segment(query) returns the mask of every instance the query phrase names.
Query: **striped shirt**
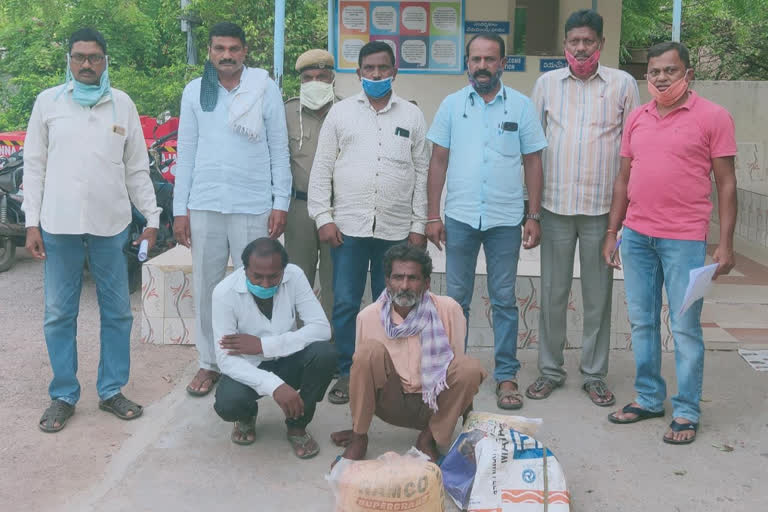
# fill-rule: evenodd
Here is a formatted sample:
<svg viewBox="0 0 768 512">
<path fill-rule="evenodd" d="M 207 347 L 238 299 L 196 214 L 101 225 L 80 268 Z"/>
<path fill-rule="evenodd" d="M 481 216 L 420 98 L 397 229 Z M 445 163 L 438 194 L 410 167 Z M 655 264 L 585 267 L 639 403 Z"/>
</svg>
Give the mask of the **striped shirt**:
<svg viewBox="0 0 768 512">
<path fill-rule="evenodd" d="M 614 181 L 620 166 L 620 146 L 623 126 L 631 111 L 640 104 L 637 82 L 627 72 L 599 65 L 596 74 L 585 81 L 575 78 L 568 67 L 548 72 L 539 77 L 534 87 L 532 99 L 539 113 L 549 145 L 543 153 L 544 183 L 542 201 L 543 208 L 560 215 L 600 215 L 609 213 Z"/>
</svg>

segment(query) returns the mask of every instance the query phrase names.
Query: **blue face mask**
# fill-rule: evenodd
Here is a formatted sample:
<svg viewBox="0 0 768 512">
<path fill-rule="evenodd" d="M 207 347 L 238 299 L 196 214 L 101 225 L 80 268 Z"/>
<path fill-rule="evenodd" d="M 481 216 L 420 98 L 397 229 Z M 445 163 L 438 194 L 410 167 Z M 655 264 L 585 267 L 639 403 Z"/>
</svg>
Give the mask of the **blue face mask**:
<svg viewBox="0 0 768 512">
<path fill-rule="evenodd" d="M 362 77 L 362 86 L 365 93 L 371 98 L 377 99 L 386 96 L 391 90 L 391 85 L 394 77 L 390 77 L 382 80 L 370 80 Z"/>
<path fill-rule="evenodd" d="M 97 103 L 104 95 L 111 94 L 111 89 L 108 72 L 108 59 L 106 62 L 107 64 L 102 74 L 98 85 L 85 84 L 76 80 L 72 73 L 70 65 L 70 56 L 67 54 L 67 61 L 66 82 L 65 87 L 71 80 L 74 84 L 73 95 L 73 100 L 77 103 L 85 107 L 91 107 Z"/>
<path fill-rule="evenodd" d="M 260 299 L 268 299 L 274 297 L 278 289 L 279 285 L 267 288 L 252 284 L 247 277 L 245 279 L 247 288 L 251 294 Z"/>
</svg>

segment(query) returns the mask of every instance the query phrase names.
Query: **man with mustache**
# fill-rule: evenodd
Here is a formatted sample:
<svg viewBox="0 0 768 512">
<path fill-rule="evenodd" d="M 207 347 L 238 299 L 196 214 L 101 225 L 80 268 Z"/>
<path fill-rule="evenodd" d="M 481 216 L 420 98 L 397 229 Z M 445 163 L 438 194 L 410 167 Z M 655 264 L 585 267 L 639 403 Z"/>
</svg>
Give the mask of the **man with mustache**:
<svg viewBox="0 0 768 512">
<path fill-rule="evenodd" d="M 497 406 L 503 409 L 520 409 L 523 404 L 516 378 L 520 365 L 517 356 L 518 311 L 515 285 L 520 246 L 530 249 L 538 245 L 542 171 L 541 152 L 547 143 L 533 104 L 526 96 L 500 83 L 506 58 L 504 40 L 495 34 L 478 34 L 469 41 L 466 50 L 470 85 L 444 99 L 427 135 L 434 144 L 428 175 L 428 216 L 426 232 L 429 239 L 440 249 L 443 242 L 446 246 L 447 294 L 462 305 L 467 321 L 473 293 L 477 256 L 482 243 L 485 252 L 488 286 L 493 317 Z M 529 211 L 525 213 L 521 161 L 524 165 Z M 441 196 L 447 179 L 444 225 L 440 215 Z"/>
<path fill-rule="evenodd" d="M 367 449 L 369 428 L 374 415 L 390 424 L 420 430 L 415 446 L 435 462 L 439 457 L 438 445 L 447 448 L 459 417 L 470 411 L 474 397 L 487 374 L 478 361 L 464 354 L 465 320 L 461 306 L 449 297 L 435 295 L 429 291 L 432 262 L 427 252 L 420 248 L 402 244 L 393 247 L 386 252 L 383 262 L 386 279 L 386 288 L 377 301 L 363 309 L 357 316 L 356 348 L 351 369 L 350 401 L 353 429 L 332 433 L 331 438 L 336 445 L 346 447 L 342 457 L 352 460 L 364 459 Z"/>
<path fill-rule="evenodd" d="M 194 337 L 199 357 L 199 370 L 186 389 L 191 396 L 203 396 L 210 392 L 220 375 L 215 356 L 211 316 L 211 299 L 214 288 L 224 276 L 230 256 L 235 268 L 242 266 L 239 256 L 249 241 L 266 236 L 276 240 L 284 231 L 291 192 L 291 181 L 285 113 L 281 93 L 264 69 L 244 67 L 248 50 L 244 30 L 233 23 L 223 22 L 210 27 L 208 57 L 202 78 L 195 79 L 186 86 L 182 96 L 178 141 L 178 156 L 174 194 L 174 235 L 180 244 L 191 248 L 196 319 Z"/>
<path fill-rule="evenodd" d="M 372 297 L 378 297 L 385 286 L 382 259 L 387 249 L 404 241 L 419 246 L 426 244 L 424 229 L 426 214 L 426 179 L 428 160 L 425 119 L 420 109 L 397 95 L 392 88 L 397 72 L 395 55 L 390 45 L 383 41 L 372 41 L 361 47 L 358 58 L 358 76 L 362 83 L 362 91 L 333 105 L 328 113 L 321 130 L 309 180 L 308 213 L 316 222 L 320 243 L 330 244 L 334 270 L 333 282 L 334 302 L 332 321 L 336 346 L 339 356 L 339 378 L 329 391 L 328 400 L 336 405 L 349 402 L 349 373 L 355 346 L 355 318 L 359 311 L 369 270 Z"/>
<path fill-rule="evenodd" d="M 566 343 L 566 319 L 572 283 L 575 248 L 578 240 L 584 314 L 580 370 L 584 388 L 593 403 L 599 406 L 611 406 L 616 400 L 605 382 L 609 356 L 613 270 L 604 264 L 600 255 L 608 224 L 608 214 L 614 181 L 619 169 L 619 151 L 623 126 L 630 113 L 640 102 L 636 81 L 626 72 L 604 66 L 598 62 L 604 45 L 603 18 L 593 10 L 585 9 L 573 13 L 565 23 L 564 52 L 570 66 L 542 74 L 536 82 L 532 97 L 549 143 L 543 154 L 542 234 L 541 245 L 541 310 L 539 320 L 538 361 L 539 377 L 526 389 L 526 397 L 533 399 L 546 399 L 555 388 L 562 386 L 566 378 L 563 353 Z"/>
<path fill-rule="evenodd" d="M 128 96 L 110 85 L 104 36 L 94 29 L 83 28 L 70 36 L 65 84 L 43 91 L 36 99 L 28 126 L 24 150 L 25 169 L 23 206 L 27 229 L 26 248 L 33 257 L 44 261 L 44 333 L 53 375 L 49 388 L 51 403 L 40 420 L 39 427 L 44 432 L 60 432 L 74 413 L 81 389 L 77 377 L 77 320 L 85 260 L 97 289 L 101 324 L 100 341 L 101 345 L 97 384 L 99 408 L 127 421 L 137 418 L 143 413 L 141 406 L 126 398 L 120 391 L 129 380 L 132 318 L 126 261 L 123 251 L 128 242 L 132 202 L 147 220 L 147 227 L 133 245 L 146 240 L 150 248 L 155 244 L 161 209 L 156 204 L 155 192 L 149 174 L 149 161 L 137 109 Z"/>
<path fill-rule="evenodd" d="M 734 159 L 737 151 L 734 122 L 727 110 L 690 90 L 693 73 L 687 48 L 680 42 L 659 43 L 649 49 L 647 70 L 648 90 L 653 99 L 634 111 L 627 120 L 621 144 L 621 168 L 615 184 L 603 254 L 606 265 L 620 269 L 620 259 L 616 247 L 617 232 L 623 225 L 621 255 L 625 264 L 624 273 L 627 303 L 636 367 L 636 400 L 608 417 L 612 423 L 626 424 L 664 416 L 666 385 L 661 375 L 660 317 L 663 284 L 669 301 L 670 326 L 674 336 L 677 394 L 672 397 L 673 419 L 662 441 L 671 444 L 689 444 L 695 440 L 699 421 L 703 377 L 704 347 L 700 320 L 703 299 L 698 300 L 685 313 L 680 314 L 691 269 L 704 266 L 711 209 L 711 175 L 715 178 L 719 207 L 719 244 L 712 257 L 718 265 L 714 276 L 728 274 L 734 266 L 733 238 L 737 212 L 737 198 Z"/>
</svg>

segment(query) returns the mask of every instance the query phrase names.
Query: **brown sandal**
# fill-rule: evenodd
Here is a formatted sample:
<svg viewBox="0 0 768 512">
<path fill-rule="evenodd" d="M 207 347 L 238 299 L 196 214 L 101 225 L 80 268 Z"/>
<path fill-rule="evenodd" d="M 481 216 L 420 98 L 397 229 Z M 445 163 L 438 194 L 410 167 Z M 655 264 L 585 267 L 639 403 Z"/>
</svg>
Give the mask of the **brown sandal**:
<svg viewBox="0 0 768 512">
<path fill-rule="evenodd" d="M 319 447 L 317 443 L 308 432 L 301 436 L 295 436 L 287 435 L 287 438 L 290 443 L 294 453 L 299 459 L 308 459 L 316 456 L 319 452 Z M 304 453 L 301 456 L 298 451 L 302 449 Z"/>
<path fill-rule="evenodd" d="M 592 402 L 596 405 L 602 407 L 606 407 L 615 404 L 615 396 L 602 380 L 595 380 L 587 382 L 583 385 L 583 389 L 587 392 Z"/>
<path fill-rule="evenodd" d="M 255 443 L 255 423 L 256 417 L 254 416 L 248 420 L 242 421 L 236 421 L 235 420 L 231 437 L 231 441 L 236 444 L 241 445 L 249 445 Z M 248 439 L 249 434 L 253 434 L 254 438 L 252 439 Z"/>
<path fill-rule="evenodd" d="M 187 393 L 193 396 L 200 397 L 204 396 L 210 393 L 216 383 L 220 378 L 220 373 L 211 370 L 207 370 L 200 368 L 190 383 L 186 388 Z M 205 391 L 201 391 L 201 390 L 208 381 L 210 383 L 208 387 Z M 192 387 L 196 382 L 197 384 L 196 388 Z"/>
<path fill-rule="evenodd" d="M 549 397 L 555 388 L 560 387 L 560 384 L 549 378 L 544 376 L 539 376 L 534 383 L 531 384 L 527 389 L 525 394 L 529 399 L 540 400 Z"/>
<path fill-rule="evenodd" d="M 504 410 L 516 410 L 522 408 L 523 404 L 523 397 L 518 391 L 517 383 L 514 381 L 509 380 L 498 382 L 496 387 L 497 407 Z M 505 382 L 511 382 L 515 385 L 515 389 L 502 390 L 501 385 Z M 512 398 L 512 403 L 506 400 Z"/>
</svg>

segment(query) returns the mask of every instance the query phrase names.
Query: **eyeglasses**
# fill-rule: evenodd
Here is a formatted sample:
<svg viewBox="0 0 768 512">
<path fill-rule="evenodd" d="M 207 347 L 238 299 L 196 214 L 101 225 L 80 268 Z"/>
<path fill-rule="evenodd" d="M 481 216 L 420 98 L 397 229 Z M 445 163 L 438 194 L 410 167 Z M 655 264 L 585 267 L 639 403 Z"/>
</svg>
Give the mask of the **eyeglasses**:
<svg viewBox="0 0 768 512">
<path fill-rule="evenodd" d="M 101 64 L 105 60 L 105 56 L 100 54 L 93 54 L 87 55 L 76 53 L 70 56 L 71 60 L 78 65 L 83 64 L 86 60 L 92 65 Z"/>
</svg>

